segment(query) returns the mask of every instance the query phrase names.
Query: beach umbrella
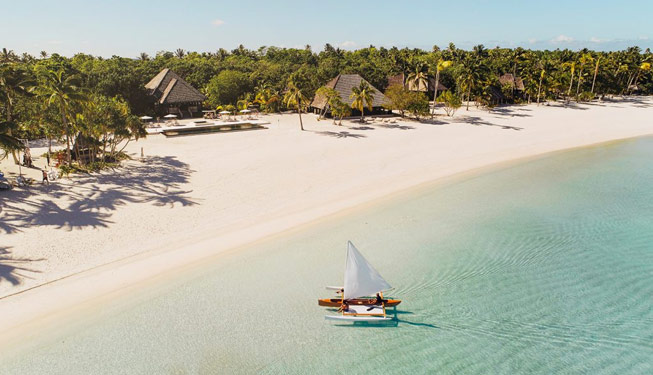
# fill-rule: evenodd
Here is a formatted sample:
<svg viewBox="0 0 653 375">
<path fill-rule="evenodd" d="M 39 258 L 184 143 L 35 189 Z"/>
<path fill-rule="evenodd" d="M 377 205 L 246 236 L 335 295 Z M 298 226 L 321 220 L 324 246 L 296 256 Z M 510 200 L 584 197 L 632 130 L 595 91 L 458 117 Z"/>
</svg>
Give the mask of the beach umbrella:
<svg viewBox="0 0 653 375">
<path fill-rule="evenodd" d="M 226 111 L 223 111 L 219 112 L 219 114 L 229 114 L 232 112 Z"/>
<path fill-rule="evenodd" d="M 177 118 L 177 115 L 171 114 L 167 114 L 169 115 L 164 116 L 164 118 Z"/>
<path fill-rule="evenodd" d="M 142 120 L 148 121 L 146 120 L 152 120 L 153 118 L 154 117 L 147 116 L 143 116 L 139 118 Z"/>
<path fill-rule="evenodd" d="M 239 112 L 241 113 L 249 113 L 252 111 L 248 109 L 244 109 Z"/>
</svg>

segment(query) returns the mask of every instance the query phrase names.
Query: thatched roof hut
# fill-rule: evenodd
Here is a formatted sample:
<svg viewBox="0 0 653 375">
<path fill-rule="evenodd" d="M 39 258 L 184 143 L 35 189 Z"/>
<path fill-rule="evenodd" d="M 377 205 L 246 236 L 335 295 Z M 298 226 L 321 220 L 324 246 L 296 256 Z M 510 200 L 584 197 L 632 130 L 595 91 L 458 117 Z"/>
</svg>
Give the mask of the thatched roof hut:
<svg viewBox="0 0 653 375">
<path fill-rule="evenodd" d="M 333 88 L 339 95 L 342 101 L 350 105 L 353 103 L 353 99 L 350 98 L 353 87 L 358 87 L 362 81 L 369 83 L 357 74 L 340 74 L 325 85 L 327 87 Z M 370 84 L 370 86 L 375 90 L 373 104 L 373 108 L 380 108 L 387 104 L 391 103 L 390 102 L 381 91 Z M 322 95 L 316 95 L 310 105 L 311 107 L 323 110 L 327 105 L 327 98 Z"/>
<path fill-rule="evenodd" d="M 408 90 L 412 91 L 429 92 L 433 92 L 435 87 L 435 78 L 431 77 L 428 78 L 428 88 L 422 83 L 419 84 L 419 87 L 416 87 L 415 83 L 407 81 L 407 76 L 403 73 L 397 75 L 389 77 L 388 80 L 388 86 L 395 85 L 402 85 Z M 445 91 L 449 89 L 440 82 L 438 82 L 438 92 Z"/>
<path fill-rule="evenodd" d="M 513 89 L 515 89 L 520 91 L 524 91 L 525 87 L 522 79 L 518 77 L 514 77 L 512 73 L 507 73 L 498 78 L 501 85 L 508 85 Z"/>
<path fill-rule="evenodd" d="M 171 70 L 166 68 L 159 73 L 150 81 L 144 86 L 155 101 L 155 105 L 162 107 L 167 107 L 173 110 L 169 113 L 181 113 L 181 107 L 184 107 L 192 113 L 201 110 L 201 103 L 208 98 Z"/>
</svg>

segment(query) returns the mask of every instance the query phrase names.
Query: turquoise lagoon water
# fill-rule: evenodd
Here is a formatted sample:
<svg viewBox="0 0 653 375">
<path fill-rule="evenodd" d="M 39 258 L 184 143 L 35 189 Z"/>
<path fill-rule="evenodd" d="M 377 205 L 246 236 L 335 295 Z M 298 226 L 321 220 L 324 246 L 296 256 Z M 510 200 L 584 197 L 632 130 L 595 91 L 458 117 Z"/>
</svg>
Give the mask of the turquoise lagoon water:
<svg viewBox="0 0 653 375">
<path fill-rule="evenodd" d="M 414 191 L 344 217 L 327 220 L 308 229 L 219 258 L 166 283 L 110 305 L 75 324 L 43 337 L 0 361 L 0 373 L 7 374 L 205 374 L 222 373 L 303 374 L 387 373 L 490 374 L 653 374 L 653 138 L 645 138 L 565 152 Z M 398 308 L 396 326 L 338 325 L 324 320 L 326 310 L 316 305 L 316 297 L 331 294 L 322 287 L 341 283 L 347 239 L 351 239 L 395 288 L 392 294 L 405 300 Z"/>
</svg>

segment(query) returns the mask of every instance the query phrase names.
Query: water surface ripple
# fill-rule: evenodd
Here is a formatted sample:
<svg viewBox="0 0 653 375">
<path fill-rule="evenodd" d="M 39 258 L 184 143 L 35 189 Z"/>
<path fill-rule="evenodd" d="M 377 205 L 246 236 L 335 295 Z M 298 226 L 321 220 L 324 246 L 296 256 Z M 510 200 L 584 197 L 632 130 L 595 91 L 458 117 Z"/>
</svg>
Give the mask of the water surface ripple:
<svg viewBox="0 0 653 375">
<path fill-rule="evenodd" d="M 645 138 L 566 152 L 411 193 L 346 217 L 329 220 L 307 230 L 221 258 L 168 283 L 107 306 L 97 314 L 0 361 L 3 374 L 47 373 L 51 374 L 124 373 L 134 374 L 257 373 L 267 374 L 422 373 L 455 374 L 652 374 L 653 364 L 653 138 Z M 322 286 L 340 284 L 344 267 L 345 243 L 350 238 L 396 289 L 392 294 L 403 299 L 395 326 L 339 325 L 324 321 L 323 315 L 328 312 L 316 306 L 316 297 L 330 295 Z"/>
</svg>

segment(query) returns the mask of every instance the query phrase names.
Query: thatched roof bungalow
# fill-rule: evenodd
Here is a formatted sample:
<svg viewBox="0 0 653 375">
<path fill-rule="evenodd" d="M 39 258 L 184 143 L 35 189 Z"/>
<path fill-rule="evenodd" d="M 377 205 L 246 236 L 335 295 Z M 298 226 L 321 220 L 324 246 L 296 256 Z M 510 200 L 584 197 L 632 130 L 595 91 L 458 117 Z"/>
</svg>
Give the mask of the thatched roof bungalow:
<svg viewBox="0 0 653 375">
<path fill-rule="evenodd" d="M 415 87 L 417 86 L 414 82 L 408 81 L 406 75 L 403 73 L 397 75 L 389 77 L 388 80 L 388 86 L 395 85 L 403 85 L 407 90 L 424 92 L 433 93 L 435 86 L 435 78 L 429 77 L 428 80 L 428 88 L 422 83 L 419 84 L 419 87 Z M 438 82 L 438 92 L 445 91 L 449 89 L 440 82 Z"/>
<path fill-rule="evenodd" d="M 360 85 L 361 81 L 367 81 L 357 74 L 340 74 L 325 85 L 327 87 L 333 88 L 339 95 L 342 101 L 350 105 L 354 102 L 350 97 L 352 92 L 352 88 Z M 368 84 L 375 90 L 373 102 L 373 111 L 379 111 L 384 109 L 384 105 L 390 104 L 390 102 L 378 88 L 374 87 L 368 82 Z M 322 95 L 316 95 L 310 105 L 315 110 L 328 110 L 327 98 Z"/>
<path fill-rule="evenodd" d="M 505 85 L 509 85 L 511 89 L 520 91 L 524 91 L 525 87 L 522 79 L 518 77 L 514 77 L 512 73 L 507 73 L 499 77 L 499 81 L 502 86 Z"/>
<path fill-rule="evenodd" d="M 169 113 L 178 115 L 184 117 L 185 112 L 191 117 L 197 114 L 201 113 L 202 102 L 208 98 L 171 70 L 166 68 L 159 73 L 150 81 L 145 86 L 149 95 L 153 97 L 157 113 Z"/>
</svg>

